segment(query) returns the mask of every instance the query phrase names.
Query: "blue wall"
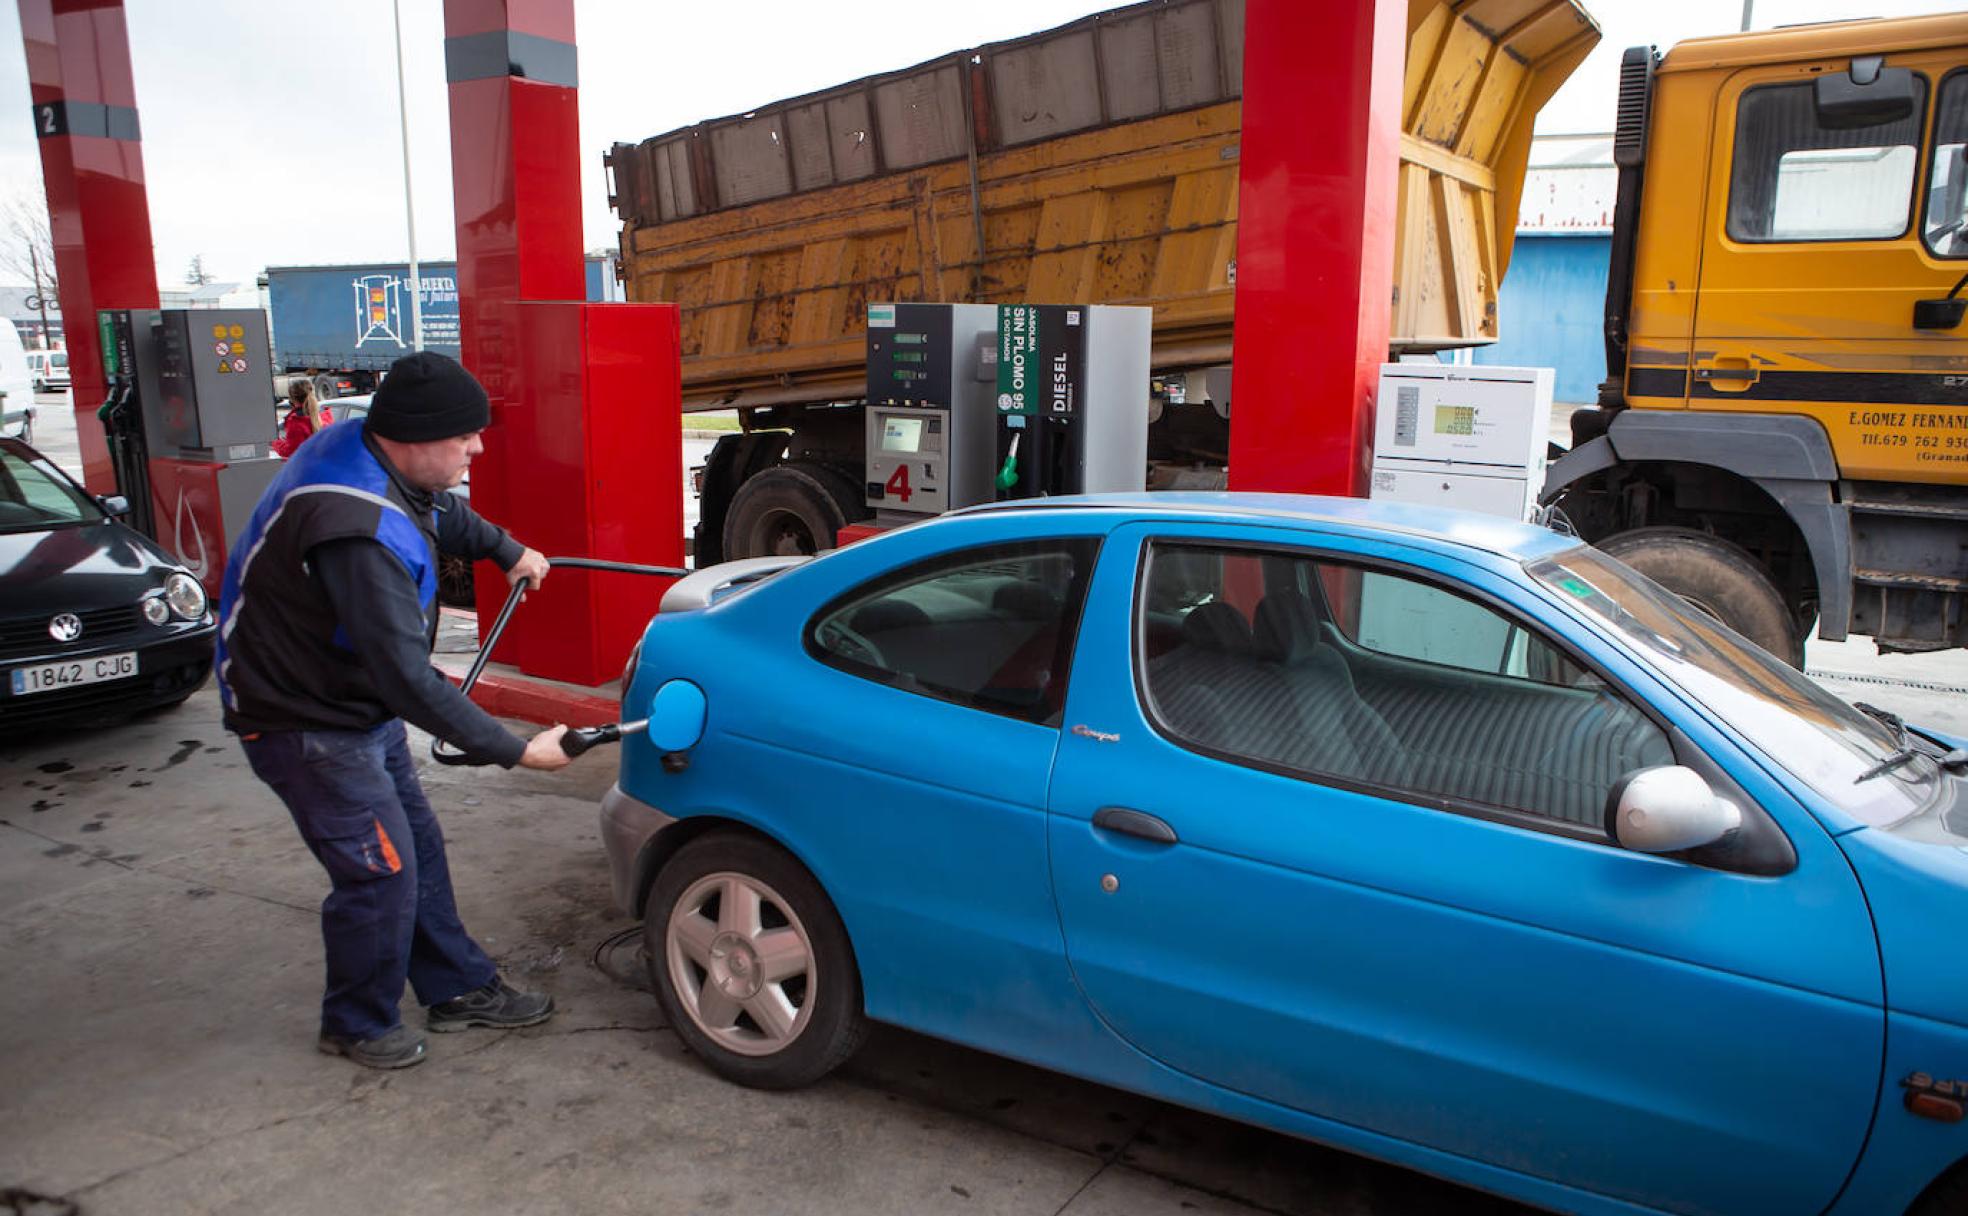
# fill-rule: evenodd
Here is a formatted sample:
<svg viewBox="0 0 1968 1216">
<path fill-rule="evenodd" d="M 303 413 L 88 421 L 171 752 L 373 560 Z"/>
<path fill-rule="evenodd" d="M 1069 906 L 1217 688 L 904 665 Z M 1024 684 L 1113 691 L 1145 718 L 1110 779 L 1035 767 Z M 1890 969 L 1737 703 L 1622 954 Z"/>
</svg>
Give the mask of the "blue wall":
<svg viewBox="0 0 1968 1216">
<path fill-rule="evenodd" d="M 1605 376 L 1603 321 L 1611 238 L 1605 235 L 1519 235 L 1500 291 L 1498 343 L 1471 352 L 1476 364 L 1519 366 L 1550 366 L 1556 368 L 1555 398 L 1562 402 L 1591 403 L 1597 399 L 1598 387 Z"/>
</svg>

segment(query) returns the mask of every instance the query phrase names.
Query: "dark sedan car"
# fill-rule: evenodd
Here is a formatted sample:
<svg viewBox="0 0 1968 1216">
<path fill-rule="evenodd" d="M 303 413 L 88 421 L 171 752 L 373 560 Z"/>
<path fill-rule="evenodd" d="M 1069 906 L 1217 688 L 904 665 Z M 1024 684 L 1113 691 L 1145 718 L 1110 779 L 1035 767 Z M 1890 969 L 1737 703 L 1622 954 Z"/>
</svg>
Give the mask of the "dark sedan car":
<svg viewBox="0 0 1968 1216">
<path fill-rule="evenodd" d="M 202 684 L 212 665 L 214 623 L 204 590 L 191 572 L 154 542 L 114 519 L 125 507 L 119 499 L 95 499 L 27 444 L 0 438 L 0 729 L 106 717 L 181 702 Z"/>
</svg>

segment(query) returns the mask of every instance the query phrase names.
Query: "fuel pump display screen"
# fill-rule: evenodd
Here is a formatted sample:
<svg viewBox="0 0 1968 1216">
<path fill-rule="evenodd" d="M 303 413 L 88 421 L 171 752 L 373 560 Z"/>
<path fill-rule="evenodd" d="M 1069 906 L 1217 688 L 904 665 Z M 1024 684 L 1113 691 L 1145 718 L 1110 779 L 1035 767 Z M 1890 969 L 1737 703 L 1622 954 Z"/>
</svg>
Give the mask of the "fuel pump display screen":
<svg viewBox="0 0 1968 1216">
<path fill-rule="evenodd" d="M 1435 424 L 1434 429 L 1437 434 L 1457 436 L 1473 436 L 1476 408 L 1468 406 L 1448 406 L 1438 405 L 1435 410 Z"/>
<path fill-rule="evenodd" d="M 882 449 L 886 451 L 913 453 L 920 451 L 924 419 L 888 416 L 883 420 Z"/>
</svg>

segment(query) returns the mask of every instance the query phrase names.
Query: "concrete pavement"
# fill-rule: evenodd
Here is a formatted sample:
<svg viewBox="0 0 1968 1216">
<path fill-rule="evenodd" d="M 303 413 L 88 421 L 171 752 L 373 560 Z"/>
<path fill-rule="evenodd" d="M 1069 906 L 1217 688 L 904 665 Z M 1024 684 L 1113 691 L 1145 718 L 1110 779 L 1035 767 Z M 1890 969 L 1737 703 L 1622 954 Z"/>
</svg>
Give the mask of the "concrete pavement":
<svg viewBox="0 0 1968 1216">
<path fill-rule="evenodd" d="M 0 1189 L 68 1199 L 90 1216 L 129 1213 L 333 1214 L 424 1210 L 599 1213 L 1132 1214 L 1521 1212 L 1515 1206 L 1340 1153 L 895 1031 L 880 1030 L 845 1071 L 799 1094 L 754 1093 L 718 1080 L 684 1051 L 647 994 L 617 983 L 590 962 L 597 945 L 633 922 L 611 911 L 595 805 L 614 775 L 613 754 L 600 752 L 560 775 L 426 767 L 425 783 L 445 825 L 464 919 L 512 978 L 554 992 L 562 1012 L 533 1030 L 431 1036 L 429 1061 L 405 1073 L 374 1073 L 313 1051 L 321 977 L 317 906 L 327 882 L 219 723 L 210 688 L 176 711 L 104 730 L 0 744 L 0 1077 Z"/>
</svg>

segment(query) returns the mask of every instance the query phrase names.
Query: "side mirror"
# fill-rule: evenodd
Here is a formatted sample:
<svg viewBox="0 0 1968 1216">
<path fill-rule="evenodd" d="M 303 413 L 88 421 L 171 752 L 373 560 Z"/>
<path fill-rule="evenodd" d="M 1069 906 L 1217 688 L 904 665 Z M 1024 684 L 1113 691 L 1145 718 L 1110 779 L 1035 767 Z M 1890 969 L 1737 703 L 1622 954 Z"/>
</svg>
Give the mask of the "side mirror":
<svg viewBox="0 0 1968 1216">
<path fill-rule="evenodd" d="M 657 751 L 667 757 L 686 752 L 701 739 L 708 704 L 702 689 L 688 680 L 672 679 L 661 685 L 653 696 L 648 712 L 647 736 Z"/>
<path fill-rule="evenodd" d="M 101 496 L 97 500 L 102 510 L 112 518 L 119 518 L 128 514 L 131 509 L 129 501 L 124 495 Z"/>
<path fill-rule="evenodd" d="M 1814 83 L 1814 100 L 1818 125 L 1826 129 L 1845 130 L 1877 126 L 1904 120 L 1915 113 L 1917 93 L 1913 72 L 1906 68 L 1884 68 L 1878 56 L 1853 58 L 1847 74 L 1830 73 L 1817 77 Z"/>
<path fill-rule="evenodd" d="M 1743 825 L 1742 811 L 1734 803 L 1716 796 L 1704 777 L 1689 768 L 1677 765 L 1642 770 L 1625 777 L 1609 792 L 1604 826 L 1615 843 L 1628 850 L 1653 854 L 1677 852 L 1713 844 Z"/>
</svg>

